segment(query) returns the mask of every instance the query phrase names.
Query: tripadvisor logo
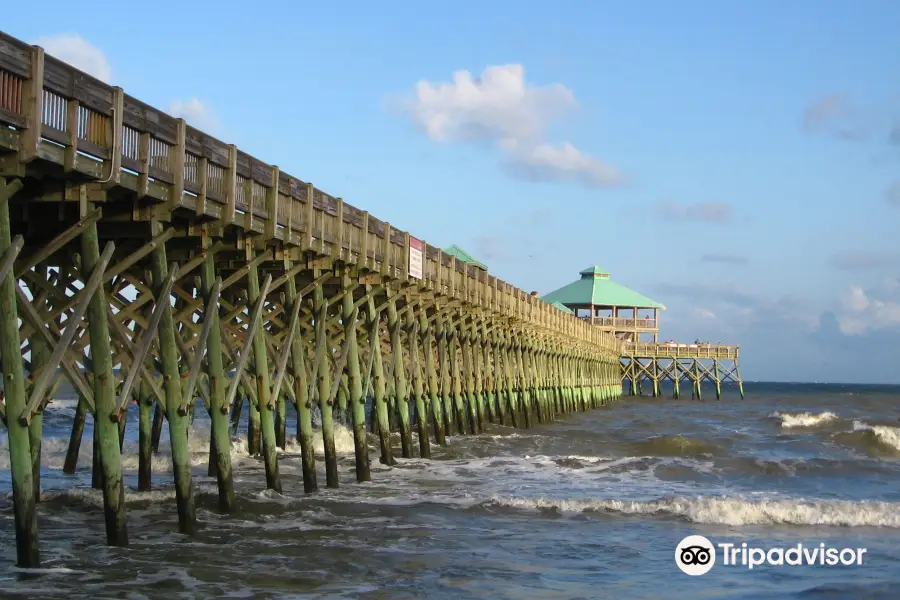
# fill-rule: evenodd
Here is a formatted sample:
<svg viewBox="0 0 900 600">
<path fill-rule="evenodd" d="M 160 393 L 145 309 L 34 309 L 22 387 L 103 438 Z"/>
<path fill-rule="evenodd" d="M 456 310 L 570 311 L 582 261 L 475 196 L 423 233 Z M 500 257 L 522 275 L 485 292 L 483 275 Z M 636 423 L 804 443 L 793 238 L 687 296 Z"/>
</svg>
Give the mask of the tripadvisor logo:
<svg viewBox="0 0 900 600">
<path fill-rule="evenodd" d="M 698 535 L 690 535 L 681 540 L 675 550 L 675 563 L 681 571 L 692 576 L 704 575 L 712 569 L 717 560 L 717 550 L 723 566 L 742 566 L 750 570 L 761 565 L 782 566 L 820 565 L 825 566 L 843 566 L 862 565 L 867 548 L 840 548 L 828 547 L 823 543 L 816 545 L 806 545 L 799 543 L 790 547 L 775 547 L 766 549 L 750 546 L 746 542 L 739 545 L 733 543 L 721 542 L 714 544 L 706 537 Z"/>
<path fill-rule="evenodd" d="M 697 576 L 705 574 L 715 565 L 716 555 L 714 546 L 706 537 L 698 535 L 692 535 L 684 538 L 677 546 L 675 552 L 675 563 L 685 573 L 692 576 Z"/>
</svg>

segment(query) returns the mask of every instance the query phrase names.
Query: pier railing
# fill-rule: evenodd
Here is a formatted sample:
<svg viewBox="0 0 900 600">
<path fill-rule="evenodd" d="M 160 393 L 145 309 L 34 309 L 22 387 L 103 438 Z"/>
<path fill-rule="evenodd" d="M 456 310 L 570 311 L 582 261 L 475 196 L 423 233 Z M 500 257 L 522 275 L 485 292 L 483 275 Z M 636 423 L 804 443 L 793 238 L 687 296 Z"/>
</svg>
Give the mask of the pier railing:
<svg viewBox="0 0 900 600">
<path fill-rule="evenodd" d="M 622 350 L 623 356 L 638 358 L 690 358 L 735 360 L 739 359 L 739 346 L 704 344 L 670 343 L 624 342 Z"/>
<path fill-rule="evenodd" d="M 632 318 L 592 317 L 588 316 L 580 317 L 580 318 L 596 326 L 607 327 L 635 329 L 657 329 L 657 319 L 641 318 L 636 319 Z"/>
<path fill-rule="evenodd" d="M 20 164 L 39 158 L 59 165 L 66 173 L 78 173 L 105 186 L 126 188 L 157 204 L 147 208 L 146 219 L 162 210 L 191 211 L 214 233 L 232 225 L 243 228 L 245 236 L 283 241 L 286 253 L 312 250 L 427 289 L 536 328 L 573 338 L 609 354 L 620 354 L 620 342 L 613 335 L 555 309 L 539 299 L 396 228 L 292 175 L 153 107 L 47 54 L 40 48 L 0 33 L 0 149 L 18 152 Z"/>
</svg>

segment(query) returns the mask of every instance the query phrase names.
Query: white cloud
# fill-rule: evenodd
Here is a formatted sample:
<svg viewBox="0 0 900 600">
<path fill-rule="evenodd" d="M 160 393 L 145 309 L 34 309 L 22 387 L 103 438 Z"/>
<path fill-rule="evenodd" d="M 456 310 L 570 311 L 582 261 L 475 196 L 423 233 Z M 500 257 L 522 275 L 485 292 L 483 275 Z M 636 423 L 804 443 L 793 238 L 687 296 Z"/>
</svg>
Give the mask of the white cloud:
<svg viewBox="0 0 900 600">
<path fill-rule="evenodd" d="M 887 299 L 876 298 L 858 286 L 852 286 L 842 299 L 842 312 L 837 318 L 840 330 L 846 335 L 858 335 L 868 331 L 900 327 L 900 302 Z"/>
<path fill-rule="evenodd" d="M 558 144 L 542 143 L 538 145 L 512 149 L 508 146 L 503 147 L 508 151 L 507 166 L 517 175 L 527 179 L 538 180 L 576 181 L 590 187 L 600 187 L 616 185 L 623 181 L 623 176 L 616 168 L 598 159 L 584 154 L 569 142 Z"/>
<path fill-rule="evenodd" d="M 219 122 L 217 117 L 207 104 L 195 97 L 185 100 L 176 100 L 170 103 L 168 111 L 172 116 L 183 118 L 189 125 L 206 133 L 212 134 L 218 131 L 219 127 Z"/>
<path fill-rule="evenodd" d="M 526 85 L 524 68 L 520 65 L 488 66 L 479 78 L 475 78 L 467 71 L 456 71 L 453 83 L 436 83 L 421 81 L 417 84 L 415 97 L 407 105 L 410 117 L 431 139 L 438 141 L 469 140 L 514 140 L 537 139 L 541 137 L 548 122 L 577 105 L 572 91 L 558 84 L 542 87 L 530 87 Z"/>
<path fill-rule="evenodd" d="M 516 64 L 488 66 L 478 78 L 463 70 L 455 72 L 452 82 L 419 81 L 412 94 L 396 99 L 393 104 L 432 140 L 439 142 L 489 142 L 503 153 L 508 168 L 515 175 L 534 180 L 562 180 L 575 181 L 590 187 L 603 187 L 622 183 L 622 177 L 618 170 L 598 159 L 587 155 L 568 142 L 556 144 L 546 141 L 546 130 L 551 123 L 577 108 L 578 104 L 572 91 L 560 84 L 541 86 L 530 85 L 526 82 L 524 66 Z"/>
<path fill-rule="evenodd" d="M 112 75 L 112 69 L 104 53 L 77 34 L 62 34 L 54 36 L 47 36 L 36 39 L 31 43 L 43 47 L 46 53 L 75 67 L 106 83 L 110 83 Z"/>
</svg>

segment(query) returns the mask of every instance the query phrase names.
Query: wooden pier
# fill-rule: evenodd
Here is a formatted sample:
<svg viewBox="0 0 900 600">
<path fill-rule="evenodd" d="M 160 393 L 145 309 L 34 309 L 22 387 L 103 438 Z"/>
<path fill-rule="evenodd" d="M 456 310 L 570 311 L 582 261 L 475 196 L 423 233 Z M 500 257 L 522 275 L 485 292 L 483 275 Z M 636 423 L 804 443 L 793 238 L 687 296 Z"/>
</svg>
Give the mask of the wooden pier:
<svg viewBox="0 0 900 600">
<path fill-rule="evenodd" d="M 0 34 L 0 349 L 4 386 L 3 420 L 8 431 L 19 566 L 39 567 L 38 514 L 42 412 L 65 379 L 79 396 L 65 472 L 74 472 L 86 416 L 92 414 L 95 425 L 94 485 L 103 491 L 107 543 L 122 546 L 129 543 L 121 462 L 121 437 L 131 401 L 139 404 L 139 490 L 151 488 L 151 451 L 167 421 L 171 443 L 179 531 L 190 535 L 197 527 L 187 440 L 194 408 L 200 403 L 211 416 L 210 471 L 217 477 L 219 508 L 227 513 L 233 504 L 229 427 L 241 410 L 249 411 L 248 449 L 264 460 L 266 487 L 282 491 L 277 448 L 285 446 L 287 404 L 296 407 L 304 489 L 312 494 L 321 483 L 313 452 L 312 412 L 320 413 L 327 487 L 339 486 L 333 433 L 335 408 L 352 417 L 357 481 L 370 480 L 368 434 L 374 436 L 383 464 L 394 464 L 390 430 L 399 430 L 402 457 L 430 457 L 430 443 L 445 444 L 447 436 L 481 432 L 488 422 L 528 427 L 572 411 L 593 408 L 621 396 L 619 339 L 552 306 L 235 147 L 208 135 L 10 36 Z"/>
<path fill-rule="evenodd" d="M 642 395 L 644 382 L 649 383 L 652 397 L 662 396 L 662 384 L 667 381 L 671 383 L 674 397 L 679 398 L 681 394 L 681 382 L 690 382 L 692 398 L 702 399 L 702 385 L 704 381 L 714 384 L 716 398 L 721 400 L 722 382 L 731 381 L 737 384 L 740 396 L 744 397 L 743 383 L 740 376 L 739 363 L 739 347 L 735 346 L 695 343 L 691 344 L 671 342 L 662 343 L 648 342 L 625 342 L 623 346 L 621 359 L 623 380 L 629 383 L 631 395 Z"/>
</svg>

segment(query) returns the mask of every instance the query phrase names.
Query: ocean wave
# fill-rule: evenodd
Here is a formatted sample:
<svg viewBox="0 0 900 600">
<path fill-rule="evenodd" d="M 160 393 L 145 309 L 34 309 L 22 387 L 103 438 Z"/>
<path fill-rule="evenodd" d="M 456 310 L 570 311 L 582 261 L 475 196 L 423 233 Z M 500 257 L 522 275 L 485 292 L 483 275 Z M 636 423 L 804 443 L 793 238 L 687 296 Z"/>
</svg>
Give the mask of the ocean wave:
<svg viewBox="0 0 900 600">
<path fill-rule="evenodd" d="M 490 504 L 513 508 L 537 510 L 554 510 L 571 513 L 598 512 L 645 516 L 667 516 L 680 518 L 695 523 L 728 525 L 733 526 L 764 525 L 830 526 L 853 527 L 877 527 L 900 528 L 900 503 L 854 501 L 796 500 L 788 499 L 766 500 L 753 500 L 725 497 L 678 497 L 644 501 L 597 499 L 510 498 L 496 497 L 491 499 Z"/>
<path fill-rule="evenodd" d="M 853 427 L 854 431 L 870 431 L 875 435 L 879 442 L 892 447 L 900 452 L 900 428 L 878 425 L 869 425 L 861 421 L 853 421 Z"/>
<path fill-rule="evenodd" d="M 900 428 L 882 425 L 871 425 L 861 421 L 855 420 L 851 431 L 845 431 L 835 434 L 834 439 L 839 443 L 860 449 L 871 456 L 895 458 L 900 456 Z"/>
<path fill-rule="evenodd" d="M 188 450 L 191 466 L 196 467 L 206 465 L 209 459 L 210 433 L 208 425 L 195 423 L 188 438 Z M 64 465 L 69 443 L 68 437 L 49 437 L 42 440 L 41 449 L 41 463 L 43 468 L 61 471 Z M 336 423 L 334 427 L 335 448 L 336 454 L 342 456 L 353 455 L 355 451 L 353 433 L 349 428 Z M 172 461 L 169 440 L 161 439 L 158 453 L 153 453 L 151 459 L 151 468 L 154 473 L 167 473 L 172 471 Z M 128 472 L 137 471 L 139 467 L 138 440 L 125 440 L 121 454 L 122 470 Z M 80 469 L 89 468 L 93 459 L 93 440 L 87 432 L 83 437 L 79 450 L 78 463 Z M 247 441 L 245 437 L 236 437 L 232 439 L 231 450 L 232 459 L 238 461 L 249 457 Z M 4 436 L 0 441 L 0 471 L 7 471 L 11 468 L 7 441 Z M 321 430 L 316 430 L 312 439 L 315 456 L 324 457 L 324 446 Z M 284 452 L 288 454 L 301 454 L 301 449 L 294 436 L 288 436 Z"/>
<path fill-rule="evenodd" d="M 723 454 L 723 450 L 715 443 L 710 441 L 697 439 L 681 435 L 661 435 L 637 442 L 631 442 L 628 447 L 637 456 L 680 456 L 684 457 L 703 456 L 711 456 Z"/>
<path fill-rule="evenodd" d="M 776 418 L 781 420 L 781 427 L 786 428 L 815 427 L 831 422 L 838 419 L 837 415 L 829 411 L 816 414 L 807 412 L 797 413 L 783 413 L 777 411 L 768 416 L 772 418 Z"/>
<path fill-rule="evenodd" d="M 733 472 L 740 476 L 747 475 L 782 476 L 798 477 L 808 474 L 820 474 L 828 476 L 857 476 L 861 473 L 883 473 L 883 463 L 876 460 L 869 460 L 856 458 L 846 459 L 838 459 L 821 457 L 768 459 L 752 457 L 743 457 L 728 461 L 718 467 L 729 473 Z"/>
</svg>

